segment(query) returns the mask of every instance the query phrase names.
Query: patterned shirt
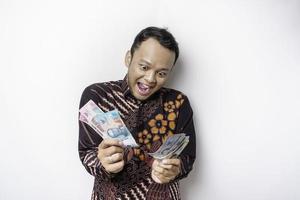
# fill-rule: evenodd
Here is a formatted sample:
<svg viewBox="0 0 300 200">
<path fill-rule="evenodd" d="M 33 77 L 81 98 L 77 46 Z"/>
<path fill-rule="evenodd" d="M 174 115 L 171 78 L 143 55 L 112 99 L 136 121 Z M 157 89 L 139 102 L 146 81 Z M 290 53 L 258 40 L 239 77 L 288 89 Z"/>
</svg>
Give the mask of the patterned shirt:
<svg viewBox="0 0 300 200">
<path fill-rule="evenodd" d="M 94 130 L 84 123 L 79 120 L 79 154 L 81 162 L 89 173 L 95 177 L 93 190 L 91 200 L 133 199 L 162 200 L 175 200 L 180 199 L 179 180 L 187 176 L 192 169 L 196 154 L 196 142 L 193 120 L 193 113 L 187 97 L 182 93 L 173 89 L 163 87 L 146 100 L 144 101 L 137 100 L 130 92 L 127 82 L 127 75 L 123 80 L 92 84 L 85 89 L 82 95 L 80 103 L 80 108 L 91 99 L 105 112 L 118 109 L 120 115 L 125 124 L 139 145 L 139 148 L 126 148 L 124 159 L 126 163 L 122 171 L 116 174 L 107 173 L 97 157 L 98 145 L 101 143 L 102 139 Z M 165 184 L 159 184 L 154 182 L 151 177 L 151 167 L 153 160 L 147 153 L 155 152 L 168 137 L 178 133 L 186 133 L 189 137 L 189 143 L 179 157 L 181 160 L 181 173 L 172 181 Z"/>
</svg>

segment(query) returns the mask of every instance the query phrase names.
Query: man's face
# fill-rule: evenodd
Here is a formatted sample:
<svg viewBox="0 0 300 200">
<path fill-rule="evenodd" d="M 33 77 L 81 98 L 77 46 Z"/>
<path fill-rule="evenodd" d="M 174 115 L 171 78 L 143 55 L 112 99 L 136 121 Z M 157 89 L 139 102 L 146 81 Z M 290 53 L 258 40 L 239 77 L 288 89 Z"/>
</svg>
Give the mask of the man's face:
<svg viewBox="0 0 300 200">
<path fill-rule="evenodd" d="M 159 42 L 154 39 L 150 38 L 145 41 L 141 43 L 140 47 L 135 50 L 133 58 L 129 50 L 126 54 L 125 63 L 128 68 L 128 84 L 131 91 L 134 97 L 139 100 L 145 100 L 153 94 L 163 86 L 166 82 L 168 78 L 175 60 L 175 53 L 159 44 Z"/>
</svg>

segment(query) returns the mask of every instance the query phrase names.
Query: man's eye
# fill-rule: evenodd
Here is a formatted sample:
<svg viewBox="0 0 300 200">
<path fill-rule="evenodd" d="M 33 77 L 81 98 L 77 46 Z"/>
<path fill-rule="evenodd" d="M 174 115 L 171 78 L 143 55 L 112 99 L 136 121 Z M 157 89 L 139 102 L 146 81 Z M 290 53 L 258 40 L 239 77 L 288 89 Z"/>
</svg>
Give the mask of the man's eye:
<svg viewBox="0 0 300 200">
<path fill-rule="evenodd" d="M 148 68 L 148 66 L 142 65 L 140 65 L 140 69 L 144 71 L 146 71 Z"/>
<path fill-rule="evenodd" d="M 157 74 L 161 77 L 166 77 L 167 75 L 167 73 L 165 72 L 160 72 Z"/>
</svg>

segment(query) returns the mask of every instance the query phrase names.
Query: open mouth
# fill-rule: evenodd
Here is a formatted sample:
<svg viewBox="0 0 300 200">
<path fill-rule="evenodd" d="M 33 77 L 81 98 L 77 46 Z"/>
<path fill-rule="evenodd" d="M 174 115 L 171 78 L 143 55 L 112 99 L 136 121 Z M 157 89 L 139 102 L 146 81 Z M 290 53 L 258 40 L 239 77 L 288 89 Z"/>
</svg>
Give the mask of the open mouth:
<svg viewBox="0 0 300 200">
<path fill-rule="evenodd" d="M 149 86 L 140 82 L 138 82 L 137 85 L 138 93 L 143 96 L 148 96 L 151 92 L 152 87 Z"/>
</svg>

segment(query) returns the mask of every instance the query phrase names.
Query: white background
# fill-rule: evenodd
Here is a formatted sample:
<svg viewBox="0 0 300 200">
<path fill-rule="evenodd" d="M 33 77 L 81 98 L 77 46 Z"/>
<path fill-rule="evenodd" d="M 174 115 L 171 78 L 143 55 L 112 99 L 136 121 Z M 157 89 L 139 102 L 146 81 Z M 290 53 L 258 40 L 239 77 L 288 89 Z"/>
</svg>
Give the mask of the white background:
<svg viewBox="0 0 300 200">
<path fill-rule="evenodd" d="M 168 85 L 182 91 L 189 96 L 195 114 L 194 118 L 197 132 L 198 154 L 193 173 L 181 183 L 183 199 L 224 200 L 300 200 L 300 87 L 300 0 L 230 0 L 226 1 L 202 0 L 197 1 L 165 0 L 142 1 L 138 0 L 123 1 L 77 0 L 0 0 L 0 123 L 1 127 L 0 152 L 0 200 L 24 200 L 85 200 L 90 198 L 94 178 L 88 174 L 80 163 L 77 151 L 78 129 L 77 119 L 80 96 L 84 88 L 90 83 L 122 79 L 127 71 L 123 62 L 125 53 L 140 30 L 150 25 L 168 27 L 178 40 L 181 52 L 180 59 L 172 75 L 172 79 Z"/>
</svg>

